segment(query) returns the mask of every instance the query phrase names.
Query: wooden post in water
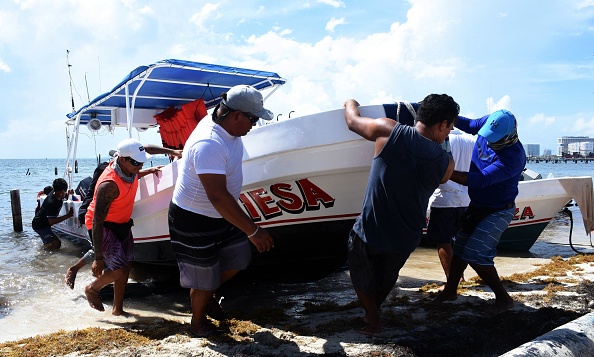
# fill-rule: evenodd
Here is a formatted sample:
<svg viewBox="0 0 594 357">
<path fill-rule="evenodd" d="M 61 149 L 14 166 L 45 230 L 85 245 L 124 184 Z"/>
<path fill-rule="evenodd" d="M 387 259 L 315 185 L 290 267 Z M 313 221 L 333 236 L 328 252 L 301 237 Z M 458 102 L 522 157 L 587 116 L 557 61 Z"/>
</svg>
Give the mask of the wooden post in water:
<svg viewBox="0 0 594 357">
<path fill-rule="evenodd" d="M 13 227 L 14 231 L 19 232 L 23 232 L 21 208 L 20 195 L 19 190 L 11 190 L 10 192 L 12 212 L 13 223 Z"/>
</svg>

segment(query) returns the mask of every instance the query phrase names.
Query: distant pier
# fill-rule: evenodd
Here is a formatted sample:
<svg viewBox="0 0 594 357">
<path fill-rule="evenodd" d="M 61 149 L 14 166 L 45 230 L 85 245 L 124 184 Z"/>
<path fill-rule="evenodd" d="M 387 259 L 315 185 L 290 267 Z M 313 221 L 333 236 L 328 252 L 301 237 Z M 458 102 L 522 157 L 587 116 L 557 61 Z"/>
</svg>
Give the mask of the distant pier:
<svg viewBox="0 0 594 357">
<path fill-rule="evenodd" d="M 561 157 L 541 156 L 527 156 L 527 162 L 532 163 L 538 163 L 542 162 L 545 163 L 586 163 L 586 164 L 594 162 L 594 158 L 565 158 Z"/>
</svg>

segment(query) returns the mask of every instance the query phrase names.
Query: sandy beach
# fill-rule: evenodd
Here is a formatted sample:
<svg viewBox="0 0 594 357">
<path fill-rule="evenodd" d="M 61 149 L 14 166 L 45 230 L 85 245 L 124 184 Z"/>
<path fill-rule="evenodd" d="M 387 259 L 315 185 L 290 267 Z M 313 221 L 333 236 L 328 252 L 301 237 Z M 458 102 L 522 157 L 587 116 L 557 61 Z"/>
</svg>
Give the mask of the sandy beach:
<svg viewBox="0 0 594 357">
<path fill-rule="evenodd" d="M 238 283 L 222 290 L 222 305 L 228 313 L 228 320 L 218 323 L 223 333 L 209 338 L 193 338 L 189 332 L 190 313 L 187 292 L 182 290 L 167 294 L 169 304 L 155 311 L 135 308 L 134 299 L 127 301 L 129 317 L 117 317 L 91 310 L 85 312 L 96 319 L 100 327 L 69 329 L 65 321 L 65 330 L 26 339 L 0 344 L 0 354 L 10 356 L 56 355 L 67 356 L 318 356 L 497 356 L 593 310 L 594 292 L 594 256 L 577 256 L 566 259 L 498 257 L 496 263 L 508 290 L 517 304 L 510 310 L 495 317 L 482 314 L 495 296 L 467 269 L 467 283 L 461 287 L 458 301 L 439 304 L 431 303 L 444 274 L 431 249 L 419 248 L 403 268 L 398 284 L 382 309 L 383 334 L 379 337 L 363 336 L 356 331 L 362 326 L 363 311 L 358 303 L 345 270 L 318 281 L 302 285 L 301 293 L 289 284 Z M 107 309 L 112 299 L 105 299 Z"/>
</svg>

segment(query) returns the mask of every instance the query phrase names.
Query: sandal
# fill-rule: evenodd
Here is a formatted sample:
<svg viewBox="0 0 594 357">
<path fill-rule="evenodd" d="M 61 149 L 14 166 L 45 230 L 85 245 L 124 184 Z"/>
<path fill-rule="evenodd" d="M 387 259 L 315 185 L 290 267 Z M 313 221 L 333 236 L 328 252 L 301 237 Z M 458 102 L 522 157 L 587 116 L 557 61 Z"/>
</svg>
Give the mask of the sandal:
<svg viewBox="0 0 594 357">
<path fill-rule="evenodd" d="M 214 319 L 219 321 L 227 319 L 226 318 L 226 313 L 217 301 L 214 295 L 213 295 L 206 304 L 205 311 L 208 316 Z"/>
</svg>

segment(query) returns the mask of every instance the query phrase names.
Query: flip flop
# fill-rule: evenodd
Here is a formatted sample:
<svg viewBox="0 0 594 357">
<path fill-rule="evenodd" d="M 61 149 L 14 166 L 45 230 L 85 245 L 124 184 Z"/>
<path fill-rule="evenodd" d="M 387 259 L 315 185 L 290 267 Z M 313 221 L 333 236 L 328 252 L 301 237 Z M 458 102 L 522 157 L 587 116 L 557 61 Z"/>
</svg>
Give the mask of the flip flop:
<svg viewBox="0 0 594 357">
<path fill-rule="evenodd" d="M 85 295 L 90 306 L 91 307 L 99 311 L 104 311 L 104 307 L 100 299 L 99 293 L 100 292 L 93 288 L 91 284 L 90 284 L 85 287 Z"/>
<path fill-rule="evenodd" d="M 74 289 L 74 286 L 77 273 L 72 271 L 71 268 L 68 268 L 65 277 L 65 282 L 67 286 L 71 289 Z"/>
<path fill-rule="evenodd" d="M 191 335 L 195 337 L 202 338 L 204 338 L 220 334 L 222 331 L 212 324 L 207 322 L 200 327 L 198 331 L 194 331 L 190 326 L 189 330 Z"/>
</svg>

